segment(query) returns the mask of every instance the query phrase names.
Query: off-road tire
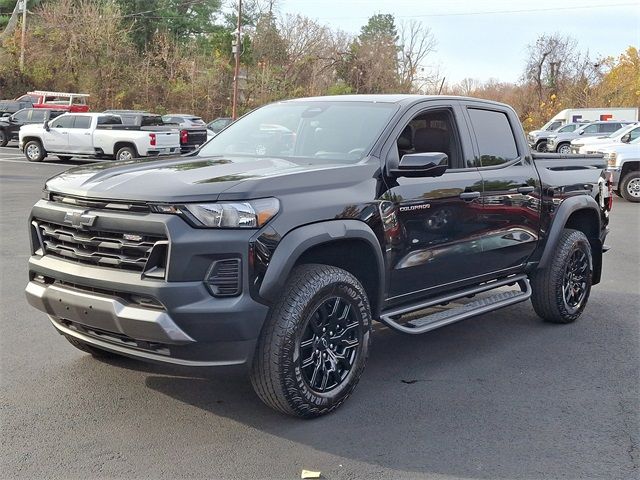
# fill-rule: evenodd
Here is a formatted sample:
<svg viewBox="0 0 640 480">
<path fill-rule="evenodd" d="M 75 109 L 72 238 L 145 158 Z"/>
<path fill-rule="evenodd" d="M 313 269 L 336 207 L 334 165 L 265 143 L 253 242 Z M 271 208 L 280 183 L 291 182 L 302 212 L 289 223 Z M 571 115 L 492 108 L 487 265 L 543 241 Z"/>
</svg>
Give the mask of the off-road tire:
<svg viewBox="0 0 640 480">
<path fill-rule="evenodd" d="M 47 154 L 42 144 L 39 140 L 31 140 L 25 144 L 24 149 L 24 154 L 28 161 L 33 162 L 41 162 L 46 158 Z M 34 156 L 29 156 L 32 151 L 37 154 Z"/>
<path fill-rule="evenodd" d="M 631 171 L 626 173 L 620 182 L 620 193 L 623 198 L 628 201 L 636 203 L 640 201 L 640 195 L 635 196 L 631 193 L 630 188 L 630 184 L 637 186 L 640 182 L 640 171 Z M 634 189 L 634 192 L 640 192 Z"/>
<path fill-rule="evenodd" d="M 331 266 L 315 264 L 308 264 L 295 267 L 283 291 L 281 298 L 271 308 L 260 335 L 251 370 L 251 382 L 256 393 L 265 404 L 282 413 L 303 418 L 311 418 L 330 413 L 341 405 L 350 395 L 356 386 L 364 368 L 368 356 L 372 318 L 369 302 L 364 289 L 358 280 L 345 270 Z M 361 338 L 350 370 L 332 391 L 320 392 L 311 388 L 299 363 L 301 340 L 314 313 L 326 302 L 335 297 L 349 304 Z"/>
<path fill-rule="evenodd" d="M 9 140 L 9 134 L 3 130 L 0 130 L 0 147 L 4 147 L 8 144 Z"/>
<path fill-rule="evenodd" d="M 532 302 L 534 309 L 539 316 L 547 322 L 564 324 L 573 322 L 580 316 L 588 301 L 592 283 L 592 261 L 591 248 L 588 240 L 583 232 L 571 229 L 564 229 L 555 251 L 555 255 L 547 267 L 537 271 L 531 278 L 532 294 Z M 584 275 L 585 279 L 584 296 L 578 305 L 574 307 L 568 304 L 565 298 L 564 286 L 565 276 L 569 268 L 575 251 L 583 252 L 589 265 Z"/>
<path fill-rule="evenodd" d="M 114 353 L 94 347 L 73 337 L 68 335 L 64 335 L 68 342 L 75 347 L 80 350 L 91 355 L 96 358 L 111 358 L 119 356 Z"/>
</svg>

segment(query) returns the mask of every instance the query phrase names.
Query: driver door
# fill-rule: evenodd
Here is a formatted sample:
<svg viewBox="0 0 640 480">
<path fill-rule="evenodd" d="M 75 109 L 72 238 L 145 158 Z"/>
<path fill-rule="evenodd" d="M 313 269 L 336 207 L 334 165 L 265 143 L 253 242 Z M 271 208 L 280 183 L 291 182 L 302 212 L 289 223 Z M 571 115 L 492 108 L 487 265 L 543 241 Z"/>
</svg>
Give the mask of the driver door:
<svg viewBox="0 0 640 480">
<path fill-rule="evenodd" d="M 482 264 L 482 248 L 479 239 L 484 231 L 480 220 L 481 208 L 482 177 L 476 168 L 467 163 L 473 161 L 472 147 L 466 130 L 460 128 L 466 124 L 455 101 L 447 107 L 423 108 L 413 112 L 398 129 L 392 139 L 392 146 L 387 155 L 387 170 L 398 162 L 405 153 L 443 152 L 448 156 L 447 170 L 441 177 L 403 178 L 388 178 L 386 192 L 381 196 L 387 260 L 391 268 L 388 301 L 395 302 L 422 296 L 439 287 L 446 287 L 482 274 L 485 270 Z"/>
<path fill-rule="evenodd" d="M 45 130 L 43 134 L 44 144 L 45 149 L 52 152 L 67 152 L 69 147 L 69 130 L 73 127 L 75 116 L 73 115 L 63 115 L 54 119 L 49 122 L 49 131 Z"/>
</svg>

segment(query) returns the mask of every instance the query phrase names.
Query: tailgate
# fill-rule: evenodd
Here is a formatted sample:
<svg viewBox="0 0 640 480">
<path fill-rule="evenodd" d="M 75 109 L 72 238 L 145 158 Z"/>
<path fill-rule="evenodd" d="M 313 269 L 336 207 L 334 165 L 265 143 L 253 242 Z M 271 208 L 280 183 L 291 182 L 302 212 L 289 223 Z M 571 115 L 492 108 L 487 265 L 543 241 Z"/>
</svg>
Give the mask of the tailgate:
<svg viewBox="0 0 640 480">
<path fill-rule="evenodd" d="M 175 130 L 164 132 L 154 132 L 156 136 L 156 145 L 159 147 L 178 147 L 180 144 L 180 138 L 179 133 Z"/>
</svg>

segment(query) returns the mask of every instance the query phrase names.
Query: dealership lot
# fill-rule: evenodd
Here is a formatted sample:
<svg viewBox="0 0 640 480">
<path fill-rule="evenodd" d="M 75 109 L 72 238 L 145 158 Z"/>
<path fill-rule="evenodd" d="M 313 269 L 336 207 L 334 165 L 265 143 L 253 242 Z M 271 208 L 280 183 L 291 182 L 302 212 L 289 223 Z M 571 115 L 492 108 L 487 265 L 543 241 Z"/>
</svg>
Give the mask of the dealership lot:
<svg viewBox="0 0 640 480">
<path fill-rule="evenodd" d="M 16 148 L 0 148 L 2 279 L 2 334 L 0 338 L 0 394 L 2 413 L 2 477 L 13 478 L 299 478 L 301 469 L 321 470 L 326 479 L 376 478 L 500 479 L 581 478 L 625 479 L 637 477 L 640 466 L 640 389 L 638 378 L 640 363 L 640 334 L 638 276 L 640 207 L 616 198 L 602 283 L 594 288 L 589 306 L 580 321 L 566 326 L 542 324 L 528 302 L 417 337 L 405 337 L 379 327 L 375 333 L 370 360 L 360 385 L 349 402 L 334 414 L 310 422 L 280 416 L 260 403 L 245 377 L 213 371 L 189 370 L 140 363 L 132 360 L 100 362 L 74 349 L 55 333 L 44 316 L 27 305 L 23 293 L 28 255 L 26 226 L 29 209 L 39 196 L 45 179 L 81 161 L 28 163 Z"/>
</svg>

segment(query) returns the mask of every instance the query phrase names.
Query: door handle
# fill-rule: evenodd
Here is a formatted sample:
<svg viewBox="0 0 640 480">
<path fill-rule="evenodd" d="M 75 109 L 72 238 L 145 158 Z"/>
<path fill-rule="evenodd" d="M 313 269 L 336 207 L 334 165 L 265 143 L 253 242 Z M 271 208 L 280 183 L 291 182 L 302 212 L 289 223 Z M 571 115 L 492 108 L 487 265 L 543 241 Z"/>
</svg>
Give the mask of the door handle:
<svg viewBox="0 0 640 480">
<path fill-rule="evenodd" d="M 534 192 L 535 188 L 534 186 L 522 186 L 517 189 L 517 191 L 518 193 L 523 194 L 528 194 Z"/>
<path fill-rule="evenodd" d="M 86 133 L 83 134 L 87 136 L 91 134 L 90 132 L 86 132 Z"/>
<path fill-rule="evenodd" d="M 476 191 L 470 191 L 466 192 L 462 192 L 458 197 L 464 200 L 470 200 L 475 199 L 480 197 L 480 192 Z"/>
</svg>

